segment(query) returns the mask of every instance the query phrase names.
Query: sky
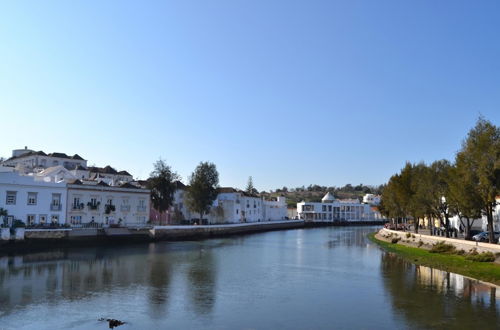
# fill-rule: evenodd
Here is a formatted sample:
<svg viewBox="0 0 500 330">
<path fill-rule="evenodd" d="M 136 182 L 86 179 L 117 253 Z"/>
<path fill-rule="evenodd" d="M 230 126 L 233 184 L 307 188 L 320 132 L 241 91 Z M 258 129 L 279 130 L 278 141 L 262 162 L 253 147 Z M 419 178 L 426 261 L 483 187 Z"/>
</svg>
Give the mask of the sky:
<svg viewBox="0 0 500 330">
<path fill-rule="evenodd" d="M 186 181 L 200 161 L 214 162 L 219 172 L 220 185 L 244 188 L 250 175 L 257 189 L 264 190 L 313 184 L 340 186 L 349 183 L 375 185 L 384 183 L 408 161 L 414 162 L 452 159 L 480 115 L 500 125 L 500 1 L 381 1 L 288 0 L 76 1 L 3 1 L 0 5 L 0 155 L 9 158 L 13 149 L 23 148 L 80 155 L 96 166 L 110 165 L 140 178 L 147 178 L 156 160 L 162 158 Z"/>
</svg>

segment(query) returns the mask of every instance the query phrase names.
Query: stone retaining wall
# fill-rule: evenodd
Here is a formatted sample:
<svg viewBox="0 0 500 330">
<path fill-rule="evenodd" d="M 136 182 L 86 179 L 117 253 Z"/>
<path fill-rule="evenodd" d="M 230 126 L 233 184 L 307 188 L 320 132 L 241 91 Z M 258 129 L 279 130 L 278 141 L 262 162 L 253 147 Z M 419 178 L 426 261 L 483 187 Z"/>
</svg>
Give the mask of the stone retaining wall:
<svg viewBox="0 0 500 330">
<path fill-rule="evenodd" d="M 290 221 L 263 222 L 228 225 L 210 225 L 188 226 L 156 226 L 150 230 L 151 236 L 157 239 L 172 239 L 201 238 L 248 233 L 253 232 L 275 230 L 297 228 L 301 228 L 304 226 L 304 222 L 299 220 L 288 220 Z"/>
<path fill-rule="evenodd" d="M 475 248 L 476 248 L 479 253 L 484 252 L 491 252 L 496 253 L 500 252 L 500 244 L 494 244 L 471 241 L 464 240 L 452 238 L 448 238 L 439 236 L 434 236 L 418 234 L 411 232 L 395 231 L 384 228 L 379 231 L 379 235 L 391 235 L 400 237 L 402 241 L 408 240 L 413 243 L 417 243 L 421 240 L 425 244 L 432 245 L 438 242 L 443 241 L 447 243 L 455 246 L 457 250 L 463 250 L 467 252 Z M 409 238 L 406 237 L 408 232 L 413 236 Z"/>
<path fill-rule="evenodd" d="M 70 232 L 71 232 L 71 229 L 26 229 L 24 233 L 24 238 L 29 240 L 30 239 L 57 239 L 66 238 L 68 237 Z"/>
</svg>

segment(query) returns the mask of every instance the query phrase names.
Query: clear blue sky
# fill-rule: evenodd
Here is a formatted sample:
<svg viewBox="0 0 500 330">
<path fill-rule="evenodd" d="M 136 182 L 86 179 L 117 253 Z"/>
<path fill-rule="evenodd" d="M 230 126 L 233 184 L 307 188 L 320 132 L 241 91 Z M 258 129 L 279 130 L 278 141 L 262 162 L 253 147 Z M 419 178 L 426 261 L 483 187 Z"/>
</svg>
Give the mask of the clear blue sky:
<svg viewBox="0 0 500 330">
<path fill-rule="evenodd" d="M 431 161 L 443 158 L 452 158 L 480 114 L 500 125 L 500 1 L 268 1 L 200 1 L 5 1 L 0 4 L 0 101 L 1 123 L 0 156 L 9 157 L 12 149 L 25 147 L 52 152 L 78 153 L 97 166 L 109 165 L 130 171 L 136 177 L 146 178 L 155 160 L 162 156 L 185 180 L 200 161 L 213 161 L 218 167 L 221 185 L 244 188 L 250 174 L 259 190 L 315 184 L 330 185 L 383 183 L 407 161 Z"/>
</svg>

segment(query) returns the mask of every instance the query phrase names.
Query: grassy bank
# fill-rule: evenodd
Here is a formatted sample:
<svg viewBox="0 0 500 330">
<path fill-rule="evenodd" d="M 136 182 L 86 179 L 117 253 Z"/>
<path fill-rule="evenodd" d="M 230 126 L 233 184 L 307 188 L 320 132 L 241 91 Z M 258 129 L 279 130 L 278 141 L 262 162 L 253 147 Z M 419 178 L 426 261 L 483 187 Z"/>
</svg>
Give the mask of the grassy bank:
<svg viewBox="0 0 500 330">
<path fill-rule="evenodd" d="M 394 244 L 380 240 L 375 237 L 375 233 L 368 235 L 369 239 L 378 244 L 387 251 L 396 253 L 411 262 L 417 264 L 431 267 L 459 274 L 495 284 L 500 286 L 500 265 L 492 263 L 480 262 L 476 262 L 468 260 L 463 256 L 448 254 L 431 253 L 423 249 L 405 246 L 400 244 Z"/>
</svg>

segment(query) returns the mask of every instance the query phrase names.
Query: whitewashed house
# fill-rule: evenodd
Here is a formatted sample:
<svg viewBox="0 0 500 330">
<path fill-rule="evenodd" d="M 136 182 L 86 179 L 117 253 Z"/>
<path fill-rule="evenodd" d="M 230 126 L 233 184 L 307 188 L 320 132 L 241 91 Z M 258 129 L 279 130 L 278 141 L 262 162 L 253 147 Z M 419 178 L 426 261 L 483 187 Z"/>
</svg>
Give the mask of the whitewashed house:
<svg viewBox="0 0 500 330">
<path fill-rule="evenodd" d="M 369 194 L 365 194 L 363 197 L 363 203 L 375 206 L 379 205 L 381 200 L 381 196 L 379 195 Z"/>
<path fill-rule="evenodd" d="M 263 217 L 264 221 L 279 220 L 284 220 L 288 218 L 288 213 L 286 201 L 286 197 L 279 196 L 275 199 L 269 200 L 263 200 Z"/>
<path fill-rule="evenodd" d="M 60 153 L 56 152 L 47 154 L 42 151 L 34 151 L 26 147 L 23 149 L 19 149 L 13 150 L 11 157 L 3 162 L 3 166 L 17 166 L 32 171 L 36 169 L 41 169 L 61 165 L 68 169 L 73 169 L 78 166 L 87 167 L 87 161 L 77 154 L 70 156 L 64 153 Z"/>
<path fill-rule="evenodd" d="M 43 224 L 47 225 L 52 224 L 64 224 L 66 219 L 66 196 L 67 186 L 64 181 L 54 182 L 39 180 L 32 176 L 26 176 L 14 171 L 9 172 L 0 172 L 0 208 L 5 209 L 8 213 L 7 221 L 10 226 L 14 220 L 20 220 L 24 222 L 28 225 Z"/>
<path fill-rule="evenodd" d="M 67 214 L 68 221 L 72 227 L 106 227 L 112 225 L 117 225 L 131 227 L 140 226 L 144 226 L 149 219 L 150 205 L 150 190 L 139 188 L 131 184 L 127 183 L 117 186 L 110 186 L 102 181 L 90 183 L 84 183 L 80 180 L 76 180 L 68 183 Z"/>
<path fill-rule="evenodd" d="M 376 214 L 370 205 L 361 203 L 357 199 L 345 200 L 338 200 L 329 192 L 323 197 L 321 202 L 304 202 L 297 203 L 297 213 L 300 219 L 307 221 L 317 222 L 354 221 L 372 221 L 377 220 Z"/>
<path fill-rule="evenodd" d="M 203 216 L 203 223 L 214 224 L 246 223 L 279 220 L 283 220 L 287 218 L 287 209 L 285 197 L 279 197 L 275 200 L 267 201 L 258 196 L 249 194 L 231 187 L 222 187 L 218 189 L 218 194 L 208 213 Z M 186 186 L 179 182 L 177 185 L 177 189 L 174 194 L 174 201 L 171 210 L 162 214 L 153 209 L 151 211 L 151 220 L 156 223 L 161 224 L 169 224 L 183 222 L 193 223 L 194 222 L 199 222 L 199 214 L 190 210 L 186 204 Z"/>
</svg>

